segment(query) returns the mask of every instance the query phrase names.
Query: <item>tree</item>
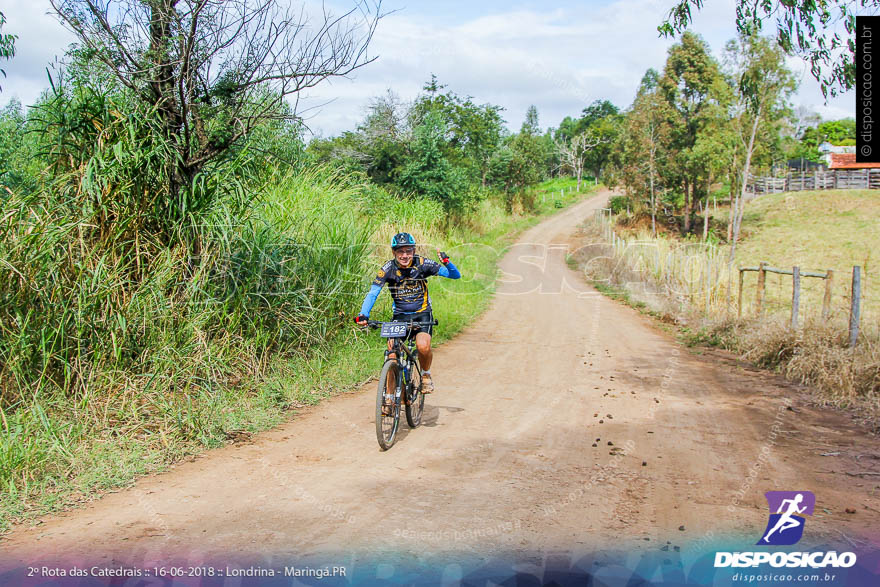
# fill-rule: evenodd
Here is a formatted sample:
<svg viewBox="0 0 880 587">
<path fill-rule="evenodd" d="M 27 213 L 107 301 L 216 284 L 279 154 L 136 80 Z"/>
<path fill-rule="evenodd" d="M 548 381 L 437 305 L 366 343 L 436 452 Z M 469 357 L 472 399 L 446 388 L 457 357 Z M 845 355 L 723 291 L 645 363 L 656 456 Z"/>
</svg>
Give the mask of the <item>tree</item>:
<svg viewBox="0 0 880 587">
<path fill-rule="evenodd" d="M 487 178 L 489 159 L 500 143 L 504 121 L 501 115 L 502 107 L 490 104 L 476 104 L 471 97 L 463 97 L 451 91 L 440 93 L 446 86 L 439 84 L 436 76 L 432 74 L 431 80 L 422 87 L 425 93 L 415 100 L 408 116 L 413 126 L 419 125 L 428 113 L 433 112 L 439 115 L 445 123 L 446 131 L 445 154 L 452 164 L 465 170 L 471 182 L 485 184 Z"/>
<path fill-rule="evenodd" d="M 784 54 L 766 38 L 755 35 L 741 35 L 739 39 L 729 42 L 726 48 L 726 59 L 736 84 L 736 104 L 735 119 L 742 154 L 743 166 L 739 190 L 732 203 L 733 215 L 732 237 L 729 264 L 733 263 L 743 215 L 749 173 L 756 146 L 756 138 L 761 127 L 773 127 L 773 135 L 778 136 L 778 129 L 774 125 L 778 124 L 787 113 L 787 101 L 797 86 L 794 76 L 786 67 Z"/>
<path fill-rule="evenodd" d="M 509 139 L 508 144 L 516 155 L 513 160 L 517 168 L 515 185 L 517 186 L 517 193 L 521 196 L 525 194 L 525 188 L 538 182 L 548 173 L 551 166 L 551 158 L 555 150 L 552 137 L 550 133 L 541 134 L 537 108 L 533 105 L 529 105 L 520 132 Z"/>
<path fill-rule="evenodd" d="M 759 1 L 737 0 L 736 23 L 738 32 L 745 36 L 758 35 L 762 29 L 764 21 L 776 17 L 776 42 L 787 54 L 799 54 L 811 64 L 811 72 L 820 85 L 824 95 L 836 96 L 838 92 L 853 89 L 855 82 L 855 44 L 854 35 L 857 13 L 864 14 L 864 8 L 877 6 L 875 0 L 824 0 L 820 2 L 798 2 L 779 0 L 765 0 Z M 663 36 L 672 36 L 685 30 L 692 22 L 692 8 L 701 9 L 705 0 L 680 0 L 669 12 L 665 21 L 657 29 Z M 847 38 L 843 39 L 836 31 L 828 32 L 838 21 L 844 24 Z"/>
<path fill-rule="evenodd" d="M 11 59 L 15 54 L 15 42 L 18 36 L 0 32 L 0 58 L 5 59 Z M 6 21 L 5 15 L 0 11 L 0 28 L 1 30 Z M 0 67 L 0 73 L 5 79 L 6 75 L 5 70 Z"/>
<path fill-rule="evenodd" d="M 647 88 L 644 83 L 625 117 L 613 151 L 616 166 L 620 169 L 623 182 L 629 196 L 647 201 L 650 210 L 652 227 L 652 235 L 656 235 L 657 191 L 662 185 L 661 169 L 668 158 L 667 148 L 670 137 L 670 126 L 668 122 L 671 116 L 668 103 L 658 91 L 655 84 Z"/>
<path fill-rule="evenodd" d="M 577 119 L 566 117 L 555 132 L 553 148 L 554 152 L 561 154 L 565 167 L 572 170 L 570 155 L 560 150 L 560 145 L 564 143 L 564 149 L 571 150 L 570 144 L 574 137 L 589 134 L 588 143 L 593 143 L 591 147 L 582 153 L 584 158 L 583 166 L 592 170 L 595 177 L 599 177 L 605 164 L 608 160 L 619 129 L 620 117 L 618 108 L 611 102 L 607 100 L 596 100 L 583 110 L 581 117 Z"/>
<path fill-rule="evenodd" d="M 538 112 L 536 106 L 530 105 L 526 113 L 525 119 L 522 125 L 520 133 L 536 136 L 541 133 L 539 123 Z"/>
<path fill-rule="evenodd" d="M 585 133 L 592 137 L 596 145 L 585 153 L 585 165 L 592 170 L 595 178 L 601 177 L 605 166 L 608 160 L 615 141 L 620 131 L 620 117 L 615 106 L 615 112 L 596 119 L 587 126 Z"/>
<path fill-rule="evenodd" d="M 396 93 L 389 88 L 384 95 L 371 99 L 367 109 L 367 114 L 363 123 L 358 126 L 358 130 L 363 133 L 368 140 L 385 140 L 395 142 L 405 139 L 408 131 L 406 120 L 407 115 L 405 105 Z"/>
<path fill-rule="evenodd" d="M 816 128 L 816 138 L 820 143 L 825 140 L 830 142 L 835 145 L 855 145 L 856 133 L 856 125 L 853 117 L 839 120 L 822 122 Z"/>
<path fill-rule="evenodd" d="M 576 135 L 580 133 L 579 123 L 579 119 L 572 118 L 571 116 L 566 116 L 560 123 L 559 127 L 553 131 L 553 137 L 555 142 L 563 142 L 568 143 Z"/>
<path fill-rule="evenodd" d="M 561 123 L 555 134 L 554 139 L 570 141 L 575 136 L 581 134 L 589 128 L 603 120 L 613 118 L 619 114 L 619 109 L 611 102 L 607 100 L 596 100 L 584 109 L 580 117 L 576 119 L 567 116 Z"/>
<path fill-rule="evenodd" d="M 224 158 L 265 121 L 279 117 L 295 119 L 295 110 L 285 114 L 282 105 L 287 98 L 332 77 L 345 75 L 374 60 L 366 52 L 379 18 L 379 4 L 370 7 L 362 3 L 347 13 L 336 17 L 325 10 L 318 22 L 310 23 L 305 13 L 277 0 L 49 0 L 56 14 L 86 49 L 110 71 L 135 102 L 147 109 L 154 108 L 155 125 L 161 137 L 177 151 L 166 181 L 171 201 L 179 201 L 177 213 L 194 208 L 185 194 L 201 171 L 213 162 Z"/>
<path fill-rule="evenodd" d="M 525 198 L 528 188 L 541 180 L 545 171 L 549 153 L 548 144 L 552 144 L 552 138 L 549 134 L 539 135 L 537 109 L 532 105 L 528 110 L 521 132 L 507 138 L 504 145 L 493 153 L 489 161 L 488 180 L 490 184 L 503 191 L 506 197 L 505 202 L 509 212 L 518 198 L 525 208 L 533 204 Z"/>
<path fill-rule="evenodd" d="M 666 104 L 657 91 L 660 77 L 656 70 L 648 68 L 641 81 L 631 114 L 631 128 L 624 134 L 632 136 L 635 140 L 637 154 L 635 159 L 643 162 L 648 174 L 649 201 L 651 216 L 652 236 L 656 236 L 656 193 L 658 173 L 658 158 L 668 137 L 669 128 L 665 121 L 669 117 L 665 110 Z"/>
<path fill-rule="evenodd" d="M 708 239 L 709 219 L 709 197 L 713 182 L 729 168 L 736 142 L 727 112 L 729 101 L 722 98 L 718 104 L 710 104 L 705 114 L 703 127 L 691 152 L 691 156 L 696 167 L 704 171 L 703 179 L 705 187 L 705 199 L 702 203 L 703 221 L 703 240 Z M 723 94 L 725 87 L 719 88 L 719 94 Z M 720 79 L 718 84 L 725 84 Z"/>
<path fill-rule="evenodd" d="M 460 104 L 456 110 L 454 122 L 456 135 L 460 135 L 463 140 L 458 144 L 465 157 L 469 167 L 474 169 L 479 178 L 481 185 L 486 186 L 490 156 L 498 147 L 502 137 L 504 120 L 501 115 L 502 107 L 490 104 L 476 105 L 469 99 Z"/>
<path fill-rule="evenodd" d="M 643 76 L 637 92 L 637 96 L 640 96 L 646 93 L 654 91 L 658 86 L 660 77 L 659 73 L 653 68 L 649 68 Z"/>
<path fill-rule="evenodd" d="M 376 182 L 381 184 L 395 182 L 406 159 L 408 145 L 411 139 L 412 131 L 408 124 L 406 107 L 397 95 L 389 89 L 385 95 L 372 99 L 368 107 L 365 121 L 358 126 L 358 136 L 356 141 L 360 147 L 358 157 L 370 177 Z"/>
<path fill-rule="evenodd" d="M 587 154 L 601 143 L 602 139 L 597 136 L 587 132 L 585 132 L 572 138 L 570 142 L 560 141 L 556 141 L 555 145 L 560 156 L 563 166 L 574 174 L 577 179 L 577 190 L 580 191 L 582 177 L 586 161 Z"/>
<path fill-rule="evenodd" d="M 792 113 L 791 119 L 792 125 L 792 133 L 795 139 L 800 139 L 808 129 L 817 127 L 822 121 L 821 116 L 816 112 L 805 106 L 798 106 Z"/>
<path fill-rule="evenodd" d="M 580 120 L 581 129 L 588 128 L 602 120 L 617 115 L 620 111 L 613 103 L 607 100 L 595 100 L 591 105 L 585 108 L 582 112 L 582 116 Z"/>
<path fill-rule="evenodd" d="M 502 147 L 493 153 L 489 163 L 489 183 L 504 193 L 506 210 L 511 213 L 518 198 L 522 201 L 522 197 L 526 189 L 538 182 L 540 177 L 536 166 L 523 147 L 524 141 L 518 140 L 521 135 L 516 135 L 509 144 Z"/>
<path fill-rule="evenodd" d="M 461 170 L 452 166 L 443 153 L 442 147 L 446 130 L 444 122 L 437 113 L 431 112 L 425 118 L 424 122 L 415 129 L 415 135 L 412 147 L 412 155 L 400 174 L 399 185 L 423 197 L 431 198 L 441 203 L 446 211 L 452 213 L 461 213 L 466 211 L 470 201 L 466 180 Z"/>
<path fill-rule="evenodd" d="M 720 72 L 718 64 L 711 55 L 707 44 L 700 37 L 689 32 L 684 32 L 680 43 L 670 47 L 662 78 L 659 82 L 659 89 L 671 108 L 671 146 L 675 154 L 678 180 L 682 187 L 684 198 L 684 211 L 682 223 L 682 233 L 689 233 L 691 226 L 691 214 L 695 203 L 700 197 L 702 186 L 700 179 L 705 173 L 705 169 L 701 164 L 701 158 L 692 156 L 699 133 L 706 122 L 710 105 L 718 99 Z"/>
</svg>

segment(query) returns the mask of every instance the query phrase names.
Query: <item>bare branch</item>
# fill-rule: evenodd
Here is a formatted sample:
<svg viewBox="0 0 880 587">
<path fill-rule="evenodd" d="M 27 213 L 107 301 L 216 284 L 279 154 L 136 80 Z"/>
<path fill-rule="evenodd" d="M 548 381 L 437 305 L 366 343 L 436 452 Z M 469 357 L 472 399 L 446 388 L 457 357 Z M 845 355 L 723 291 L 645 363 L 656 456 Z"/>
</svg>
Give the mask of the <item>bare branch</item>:
<svg viewBox="0 0 880 587">
<path fill-rule="evenodd" d="M 284 0 L 49 0 L 64 25 L 109 68 L 121 85 L 134 93 L 146 107 L 157 106 L 165 134 L 179 147 L 181 166 L 176 181 L 185 181 L 210 161 L 216 159 L 266 121 L 296 117 L 285 109 L 285 99 L 291 95 L 298 104 L 297 94 L 332 77 L 344 77 L 377 59 L 367 51 L 381 17 L 381 0 L 355 0 L 353 8 L 335 16 L 325 6 L 313 19 L 302 5 L 294 7 Z"/>
</svg>

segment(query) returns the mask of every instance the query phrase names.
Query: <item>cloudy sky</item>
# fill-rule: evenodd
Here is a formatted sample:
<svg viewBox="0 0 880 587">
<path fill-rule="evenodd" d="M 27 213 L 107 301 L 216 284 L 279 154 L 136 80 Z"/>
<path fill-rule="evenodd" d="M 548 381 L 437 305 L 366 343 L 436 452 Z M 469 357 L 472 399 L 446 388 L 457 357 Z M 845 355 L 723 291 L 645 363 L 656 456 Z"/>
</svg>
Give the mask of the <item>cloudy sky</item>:
<svg viewBox="0 0 880 587">
<path fill-rule="evenodd" d="M 656 29 L 675 0 L 580 0 L 539 2 L 528 0 L 446 0 L 442 1 L 384 0 L 383 10 L 393 12 L 381 20 L 370 50 L 379 59 L 345 79 L 337 79 L 312 89 L 299 106 L 313 107 L 307 113 L 307 124 L 317 135 L 330 136 L 352 128 L 361 120 L 370 98 L 384 93 L 389 88 L 407 101 L 415 97 L 433 72 L 449 90 L 474 97 L 475 101 L 502 105 L 509 128 L 518 129 L 530 104 L 538 106 L 541 126 L 557 126 L 566 115 L 576 115 L 595 99 L 608 99 L 623 108 L 630 104 L 643 73 L 651 66 L 661 71 L 671 40 L 659 38 Z M 8 77 L 1 80 L 0 105 L 15 97 L 27 106 L 48 86 L 46 70 L 74 39 L 50 14 L 48 0 L 0 0 L 0 9 L 8 18 L 3 31 L 18 35 L 15 58 L 2 64 Z M 734 37 L 735 0 L 709 0 L 695 18 L 693 30 L 704 37 L 718 58 L 725 42 Z M 828 120 L 855 115 L 853 92 L 825 102 L 804 61 L 792 57 L 789 64 L 803 81 L 794 103 L 812 108 Z M 327 4 L 345 8 L 345 0 L 334 0 Z"/>
</svg>

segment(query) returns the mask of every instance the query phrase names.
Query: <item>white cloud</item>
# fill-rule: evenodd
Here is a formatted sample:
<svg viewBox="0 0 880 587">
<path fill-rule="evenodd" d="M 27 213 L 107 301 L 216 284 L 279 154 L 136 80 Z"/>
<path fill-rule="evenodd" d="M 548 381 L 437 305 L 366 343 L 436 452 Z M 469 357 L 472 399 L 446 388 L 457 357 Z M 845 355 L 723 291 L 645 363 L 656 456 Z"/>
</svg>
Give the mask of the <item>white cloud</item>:
<svg viewBox="0 0 880 587">
<path fill-rule="evenodd" d="M 378 62 L 356 73 L 351 84 L 319 90 L 324 98 L 334 91 L 341 99 L 312 119 L 311 124 L 329 134 L 354 128 L 370 98 L 391 87 L 405 98 L 413 98 L 433 72 L 448 89 L 505 107 L 505 117 L 513 130 L 518 128 L 530 103 L 538 106 L 542 126 L 555 126 L 567 115 L 575 116 L 594 99 L 608 99 L 621 107 L 629 106 L 644 72 L 650 67 L 662 70 L 668 48 L 676 41 L 659 37 L 656 28 L 661 23 L 671 4 L 668 0 L 627 0 L 580 8 L 556 8 L 545 11 L 518 10 L 466 19 L 454 26 L 436 27 L 417 13 L 402 11 L 382 20 L 373 46 L 381 57 Z M 705 38 L 719 59 L 725 42 L 735 36 L 735 2 L 730 0 L 708 3 L 696 14 L 693 29 Z M 826 117 L 853 116 L 854 110 L 852 95 L 832 100 L 825 107 L 822 95 L 808 71 L 795 101 L 809 106 Z M 792 63 L 803 71 L 803 61 L 793 58 Z"/>
<path fill-rule="evenodd" d="M 309 127 L 326 137 L 356 127 L 370 99 L 391 88 L 404 99 L 413 99 L 433 72 L 452 91 L 503 106 L 510 129 L 518 129 L 529 104 L 537 105 L 542 126 L 555 126 L 567 115 L 575 116 L 594 99 L 609 99 L 621 108 L 630 104 L 643 73 L 650 67 L 661 70 L 669 47 L 675 40 L 659 38 L 656 29 L 672 4 L 671 0 L 620 0 L 599 4 L 571 3 L 545 9 L 514 9 L 469 15 L 465 8 L 450 9 L 440 24 L 424 8 L 411 4 L 381 20 L 370 51 L 380 56 L 377 61 L 355 72 L 349 79 L 336 79 L 311 89 L 299 106 L 325 106 L 307 113 Z M 46 85 L 45 66 L 56 55 L 73 39 L 54 19 L 45 15 L 49 3 L 0 0 L 0 8 L 9 19 L 5 30 L 20 35 L 15 59 L 1 65 L 8 72 L 0 102 L 17 93 L 25 104 L 33 100 Z M 725 42 L 734 36 L 734 0 L 707 2 L 695 16 L 693 29 L 705 38 L 719 58 Z M 795 102 L 809 106 L 827 118 L 855 115 L 852 93 L 825 103 L 808 69 Z"/>
<path fill-rule="evenodd" d="M 4 103 L 13 97 L 19 98 L 23 104 L 33 103 L 42 91 L 50 86 L 46 70 L 74 39 L 73 35 L 63 28 L 57 20 L 47 13 L 50 7 L 47 1 L 0 0 L 0 10 L 7 20 L 2 32 L 19 36 L 15 44 L 15 55 L 11 60 L 0 63 L 0 67 L 6 71 L 6 77 L 2 82 L 2 93 L 0 99 Z"/>
</svg>

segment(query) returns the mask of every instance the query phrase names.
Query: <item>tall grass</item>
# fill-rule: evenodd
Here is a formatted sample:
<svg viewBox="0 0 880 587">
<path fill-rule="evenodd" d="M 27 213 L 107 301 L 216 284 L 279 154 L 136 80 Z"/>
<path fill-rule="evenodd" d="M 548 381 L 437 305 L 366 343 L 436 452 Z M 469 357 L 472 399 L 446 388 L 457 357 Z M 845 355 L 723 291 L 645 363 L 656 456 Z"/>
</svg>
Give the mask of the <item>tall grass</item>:
<svg viewBox="0 0 880 587">
<path fill-rule="evenodd" d="M 757 266 L 756 257 L 773 266 L 791 269 L 790 259 L 772 257 L 774 251 L 770 250 L 766 256 L 751 254 L 748 260 L 729 263 L 729 246 L 710 241 L 684 240 L 661 234 L 653 237 L 649 231 L 641 230 L 620 231 L 603 225 L 594 233 L 599 237 L 610 241 L 614 258 L 638 281 L 650 282 L 653 288 L 660 290 L 681 309 L 687 307 L 706 316 L 731 315 L 740 313 L 739 267 Z M 799 265 L 802 273 L 808 271 L 824 273 L 829 269 L 836 270 L 830 312 L 831 320 L 848 318 L 851 298 L 851 267 L 841 266 L 836 267 Z M 792 299 L 792 276 L 773 273 L 766 273 L 762 313 L 770 314 L 790 312 Z M 825 290 L 825 280 L 818 278 L 802 276 L 800 286 L 799 322 L 820 318 Z M 742 316 L 754 315 L 756 308 L 757 271 L 748 271 L 743 273 L 742 308 Z M 862 313 L 869 325 L 879 309 L 872 302 L 876 294 L 868 287 L 863 286 Z M 817 252 L 807 260 L 818 264 Z"/>
<path fill-rule="evenodd" d="M 499 198 L 482 199 L 475 219 L 455 226 L 434 201 L 393 196 L 357 179 L 320 168 L 298 171 L 261 170 L 260 181 L 244 182 L 226 166 L 196 179 L 197 189 L 212 193 L 193 213 L 160 227 L 157 210 L 142 211 L 135 203 L 146 184 L 124 179 L 144 162 L 136 149 L 116 148 L 109 143 L 94 157 L 62 169 L 39 193 L 0 192 L 0 531 L 13 519 L 58 507 L 98 490 L 120 485 L 201 449 L 222 444 L 233 430 L 258 430 L 281 421 L 287 408 L 312 401 L 368 375 L 381 353 L 368 352 L 376 341 L 353 332 L 344 316 L 356 312 L 377 263 L 388 258 L 387 244 L 394 232 L 405 228 L 424 244 L 419 253 L 432 256 L 436 247 L 447 250 L 469 277 L 448 288 L 431 288 L 444 325 L 438 341 L 461 328 L 488 303 L 502 242 L 511 230 L 536 220 L 534 216 L 508 216 Z M 548 203 L 537 210 L 539 214 L 555 209 Z M 387 310 L 387 295 L 376 309 Z M 566 193 L 565 204 L 579 196 Z"/>
<path fill-rule="evenodd" d="M 766 310 L 760 317 L 752 313 L 753 288 L 745 289 L 743 317 L 737 316 L 737 285 L 738 269 L 727 273 L 727 251 L 712 244 L 681 242 L 663 236 L 654 238 L 647 234 L 608 239 L 610 227 L 590 219 L 582 228 L 588 245 L 581 248 L 575 261 L 600 288 L 640 307 L 645 306 L 666 320 L 678 323 L 688 342 L 709 344 L 737 352 L 758 365 L 777 370 L 790 378 L 815 387 L 819 392 L 816 397 L 821 402 L 857 409 L 864 419 L 876 426 L 880 421 L 880 333 L 871 318 L 863 318 L 859 343 L 854 350 L 848 347 L 848 283 L 838 284 L 833 309 L 827 320 L 820 318 L 822 286 L 803 292 L 799 328 L 793 331 L 790 326 L 791 276 L 777 289 L 786 292 L 774 297 L 774 281 L 768 273 Z M 731 298 L 725 294 L 731 285 Z"/>
<path fill-rule="evenodd" d="M 625 238 L 616 236 L 612 238 L 612 252 L 616 259 L 630 271 L 637 274 L 635 278 L 640 281 L 649 281 L 657 288 L 661 289 L 680 306 L 686 304 L 705 313 L 725 311 L 730 307 L 729 290 L 731 270 L 724 250 L 712 243 L 692 242 L 681 242 L 660 236 L 654 237 L 644 231 Z"/>
<path fill-rule="evenodd" d="M 374 224 L 352 205 L 359 186 L 347 185 L 331 173 L 319 169 L 294 175 L 278 175 L 241 211 L 239 203 L 220 199 L 192 230 L 199 257 L 193 256 L 193 242 L 181 238 L 164 248 L 139 229 L 131 240 L 120 237 L 129 219 L 118 213 L 111 232 L 97 233 L 93 207 L 66 205 L 56 191 L 38 195 L 5 194 L 0 211 L 0 482 L 3 503 L 26 501 L 29 496 L 83 477 L 88 470 L 83 456 L 113 438 L 140 439 L 142 451 L 158 451 L 173 459 L 187 443 L 218 444 L 234 419 L 227 410 L 241 401 L 230 397 L 237 385 L 265 371 L 271 355 L 287 356 L 324 347 L 342 325 L 337 312 L 352 307 L 358 294 L 350 284 L 362 277 Z"/>
</svg>

